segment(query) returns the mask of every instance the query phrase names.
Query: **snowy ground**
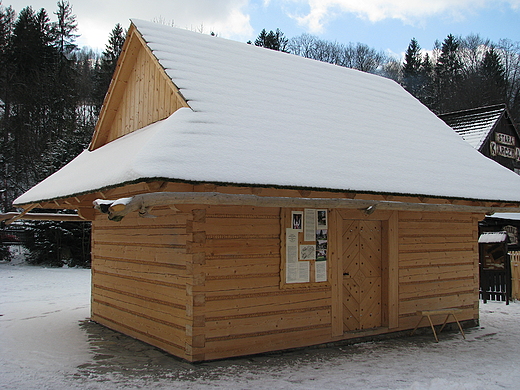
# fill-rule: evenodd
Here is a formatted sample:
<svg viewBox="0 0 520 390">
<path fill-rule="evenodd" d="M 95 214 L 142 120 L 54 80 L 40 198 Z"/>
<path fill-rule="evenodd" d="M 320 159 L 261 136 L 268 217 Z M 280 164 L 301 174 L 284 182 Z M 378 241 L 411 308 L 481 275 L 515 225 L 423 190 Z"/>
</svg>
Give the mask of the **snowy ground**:
<svg viewBox="0 0 520 390">
<path fill-rule="evenodd" d="M 435 343 L 431 334 L 340 347 L 311 349 L 190 365 L 145 344 L 113 332 L 87 320 L 89 315 L 90 271 L 81 269 L 53 269 L 0 263 L 0 389 L 178 389 L 321 389 L 393 389 L 427 390 L 520 389 L 520 369 L 517 361 L 520 357 L 520 303 L 489 303 L 481 306 L 481 326 L 467 331 L 467 341 L 456 332 L 441 333 L 441 343 Z"/>
</svg>

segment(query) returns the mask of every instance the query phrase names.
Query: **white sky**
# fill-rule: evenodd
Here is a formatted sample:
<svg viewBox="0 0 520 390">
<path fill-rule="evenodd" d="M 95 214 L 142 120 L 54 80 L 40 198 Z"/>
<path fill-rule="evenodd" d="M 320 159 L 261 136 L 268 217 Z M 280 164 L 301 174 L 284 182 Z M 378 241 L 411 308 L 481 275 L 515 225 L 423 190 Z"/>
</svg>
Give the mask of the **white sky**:
<svg viewBox="0 0 520 390">
<path fill-rule="evenodd" d="M 126 28 L 131 17 L 146 20 L 161 20 L 179 27 L 193 29 L 203 29 L 206 33 L 213 31 L 224 37 L 241 41 L 254 40 L 263 27 L 269 30 L 279 28 L 290 38 L 306 32 L 318 35 L 325 39 L 346 43 L 351 42 L 361 42 L 377 49 L 387 50 L 398 54 L 404 52 L 412 37 L 416 37 L 423 48 L 431 49 L 435 40 L 442 40 L 449 34 L 465 36 L 473 32 L 497 42 L 501 37 L 516 41 L 520 40 L 520 0 L 189 0 L 70 0 L 78 20 L 81 37 L 77 42 L 82 46 L 87 45 L 102 50 L 114 25 L 119 22 Z M 12 5 L 17 11 L 30 4 L 36 9 L 44 8 L 52 15 L 56 8 L 56 0 L 1 0 L 4 6 Z"/>
</svg>

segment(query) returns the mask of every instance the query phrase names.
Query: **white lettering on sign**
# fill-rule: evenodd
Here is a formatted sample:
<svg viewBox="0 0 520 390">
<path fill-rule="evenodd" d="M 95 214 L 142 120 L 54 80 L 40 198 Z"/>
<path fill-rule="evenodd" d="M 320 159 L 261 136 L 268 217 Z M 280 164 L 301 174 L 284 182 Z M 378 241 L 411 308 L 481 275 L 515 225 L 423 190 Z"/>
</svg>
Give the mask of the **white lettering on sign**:
<svg viewBox="0 0 520 390">
<path fill-rule="evenodd" d="M 490 152 L 491 156 L 495 157 L 497 154 L 497 146 L 496 142 L 492 141 L 490 143 Z"/>
<path fill-rule="evenodd" d="M 515 146 L 515 138 L 512 136 L 507 134 L 501 133 L 495 133 L 495 141 L 502 144 L 506 145 Z"/>
<path fill-rule="evenodd" d="M 508 158 L 514 159 L 518 159 L 519 158 L 518 153 L 520 150 L 519 148 L 513 148 L 506 146 L 498 144 L 497 143 L 492 141 L 490 144 L 490 154 L 493 156 L 502 156 Z"/>
</svg>

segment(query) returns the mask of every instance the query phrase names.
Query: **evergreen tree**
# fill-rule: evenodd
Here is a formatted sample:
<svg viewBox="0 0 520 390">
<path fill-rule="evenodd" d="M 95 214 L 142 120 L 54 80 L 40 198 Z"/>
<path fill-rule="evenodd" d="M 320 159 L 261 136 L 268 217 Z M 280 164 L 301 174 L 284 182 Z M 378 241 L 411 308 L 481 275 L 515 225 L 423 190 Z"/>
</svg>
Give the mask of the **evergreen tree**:
<svg viewBox="0 0 520 390">
<path fill-rule="evenodd" d="M 417 76 L 419 73 L 422 65 L 422 61 L 421 48 L 418 43 L 418 41 L 413 37 L 405 53 L 405 58 L 403 66 L 403 71 L 404 77 L 411 76 Z"/>
<path fill-rule="evenodd" d="M 68 266 L 73 267 L 90 267 L 90 236 L 91 224 L 87 222 L 53 221 L 30 221 L 25 223 L 26 230 L 29 236 L 25 245 L 30 251 L 28 262 L 32 264 L 44 264 L 56 267 Z"/>
<path fill-rule="evenodd" d="M 93 124 L 89 127 L 79 125 L 78 114 L 77 72 L 73 53 L 76 26 L 75 17 L 68 3 L 60 1 L 56 15 L 59 20 L 53 24 L 44 8 L 37 12 L 30 7 L 24 8 L 14 20 L 14 13 L 0 8 L 0 48 L 0 60 L 4 66 L 0 71 L 0 99 L 4 103 L 1 112 L 1 145 L 0 174 L 2 185 L 8 190 L 4 195 L 5 204 L 11 204 L 14 198 L 67 163 L 85 147 L 92 132 Z M 68 252 L 73 253 L 71 259 L 79 259 L 75 248 L 84 245 L 75 241 L 77 228 L 60 222 L 48 222 L 33 226 L 33 234 L 43 234 L 46 230 L 55 234 L 46 240 L 42 240 L 39 261 L 54 261 L 52 248 L 61 246 L 67 236 Z M 38 232 L 39 227 L 44 230 Z"/>
<path fill-rule="evenodd" d="M 73 14 L 71 6 L 68 1 L 61 0 L 57 2 L 58 10 L 54 13 L 57 17 L 57 21 L 53 26 L 55 37 L 54 36 L 55 44 L 59 53 L 64 57 L 66 57 L 76 50 L 77 46 L 74 42 L 78 35 L 74 33 L 77 31 L 77 26 L 76 15 Z"/>
<path fill-rule="evenodd" d="M 428 53 L 426 53 L 423 58 L 419 72 L 420 76 L 421 84 L 416 97 L 424 104 L 428 107 L 432 108 L 436 99 L 434 97 L 435 92 L 434 79 L 434 67 L 432 62 Z"/>
<path fill-rule="evenodd" d="M 457 98 L 459 91 L 460 84 L 462 80 L 462 65 L 458 57 L 459 41 L 451 34 L 443 41 L 441 52 L 434 69 L 436 85 L 436 103 L 434 109 L 438 112 L 443 112 L 452 111 L 461 108 Z"/>
<path fill-rule="evenodd" d="M 402 68 L 403 78 L 403 83 L 405 88 L 412 94 L 417 97 L 419 96 L 419 92 L 423 81 L 421 78 L 422 60 L 421 49 L 416 39 L 413 37 L 405 53 L 405 58 L 404 63 Z"/>
<path fill-rule="evenodd" d="M 101 108 L 105 95 L 108 90 L 113 75 L 116 68 L 117 62 L 122 50 L 126 35 L 121 25 L 118 22 L 112 30 L 109 36 L 109 40 L 102 55 L 100 63 L 98 67 L 98 73 L 95 92 L 95 99 L 98 112 Z"/>
<path fill-rule="evenodd" d="M 506 102 L 506 83 L 505 70 L 502 64 L 501 59 L 494 47 L 491 47 L 486 53 L 480 65 L 480 69 L 479 69 L 482 82 L 481 86 L 484 93 L 482 94 L 484 98 L 484 104 L 494 104 Z"/>
<path fill-rule="evenodd" d="M 277 51 L 288 52 L 288 45 L 289 41 L 288 40 L 281 31 L 277 28 L 275 32 L 271 31 L 267 32 L 264 28 L 260 33 L 254 43 L 255 46 L 264 47 L 273 50 Z"/>
<path fill-rule="evenodd" d="M 4 147 L 8 155 L 7 159 L 11 165 L 12 180 L 10 188 L 15 188 L 18 194 L 36 183 L 40 179 L 39 172 L 35 165 L 51 139 L 54 128 L 50 125 L 53 85 L 55 80 L 54 69 L 56 62 L 56 50 L 51 46 L 52 38 L 50 33 L 51 27 L 47 13 L 43 9 L 36 13 L 30 7 L 26 7 L 20 13 L 15 23 L 7 51 L 7 60 L 10 65 L 9 96 L 6 102 L 9 106 L 9 120 L 6 131 L 8 143 Z"/>
<path fill-rule="evenodd" d="M 4 8 L 0 0 L 0 192 L 2 199 L 1 210 L 6 213 L 11 208 L 10 203 L 10 191 L 8 191 L 9 180 L 8 179 L 8 156 L 6 153 L 9 142 L 9 134 L 8 130 L 10 119 L 11 106 L 10 103 L 10 97 L 12 86 L 11 78 L 12 74 L 12 67 L 7 54 L 14 26 L 15 16 L 12 7 Z"/>
</svg>

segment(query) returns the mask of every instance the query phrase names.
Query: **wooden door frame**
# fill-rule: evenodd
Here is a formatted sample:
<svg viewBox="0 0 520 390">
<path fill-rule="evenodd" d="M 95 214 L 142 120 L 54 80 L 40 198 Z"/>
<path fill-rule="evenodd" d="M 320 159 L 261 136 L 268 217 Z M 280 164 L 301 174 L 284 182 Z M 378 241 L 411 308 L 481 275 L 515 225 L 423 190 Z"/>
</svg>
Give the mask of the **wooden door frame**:
<svg viewBox="0 0 520 390">
<path fill-rule="evenodd" d="M 332 305 L 331 310 L 332 320 L 332 337 L 344 336 L 343 323 L 343 304 L 342 287 L 343 283 L 342 262 L 341 224 L 343 219 L 362 220 L 381 220 L 382 234 L 382 285 L 381 289 L 382 297 L 382 327 L 393 329 L 398 327 L 398 211 L 376 211 L 370 215 L 358 210 L 336 209 L 329 213 L 329 232 L 330 278 L 332 286 Z"/>
</svg>

